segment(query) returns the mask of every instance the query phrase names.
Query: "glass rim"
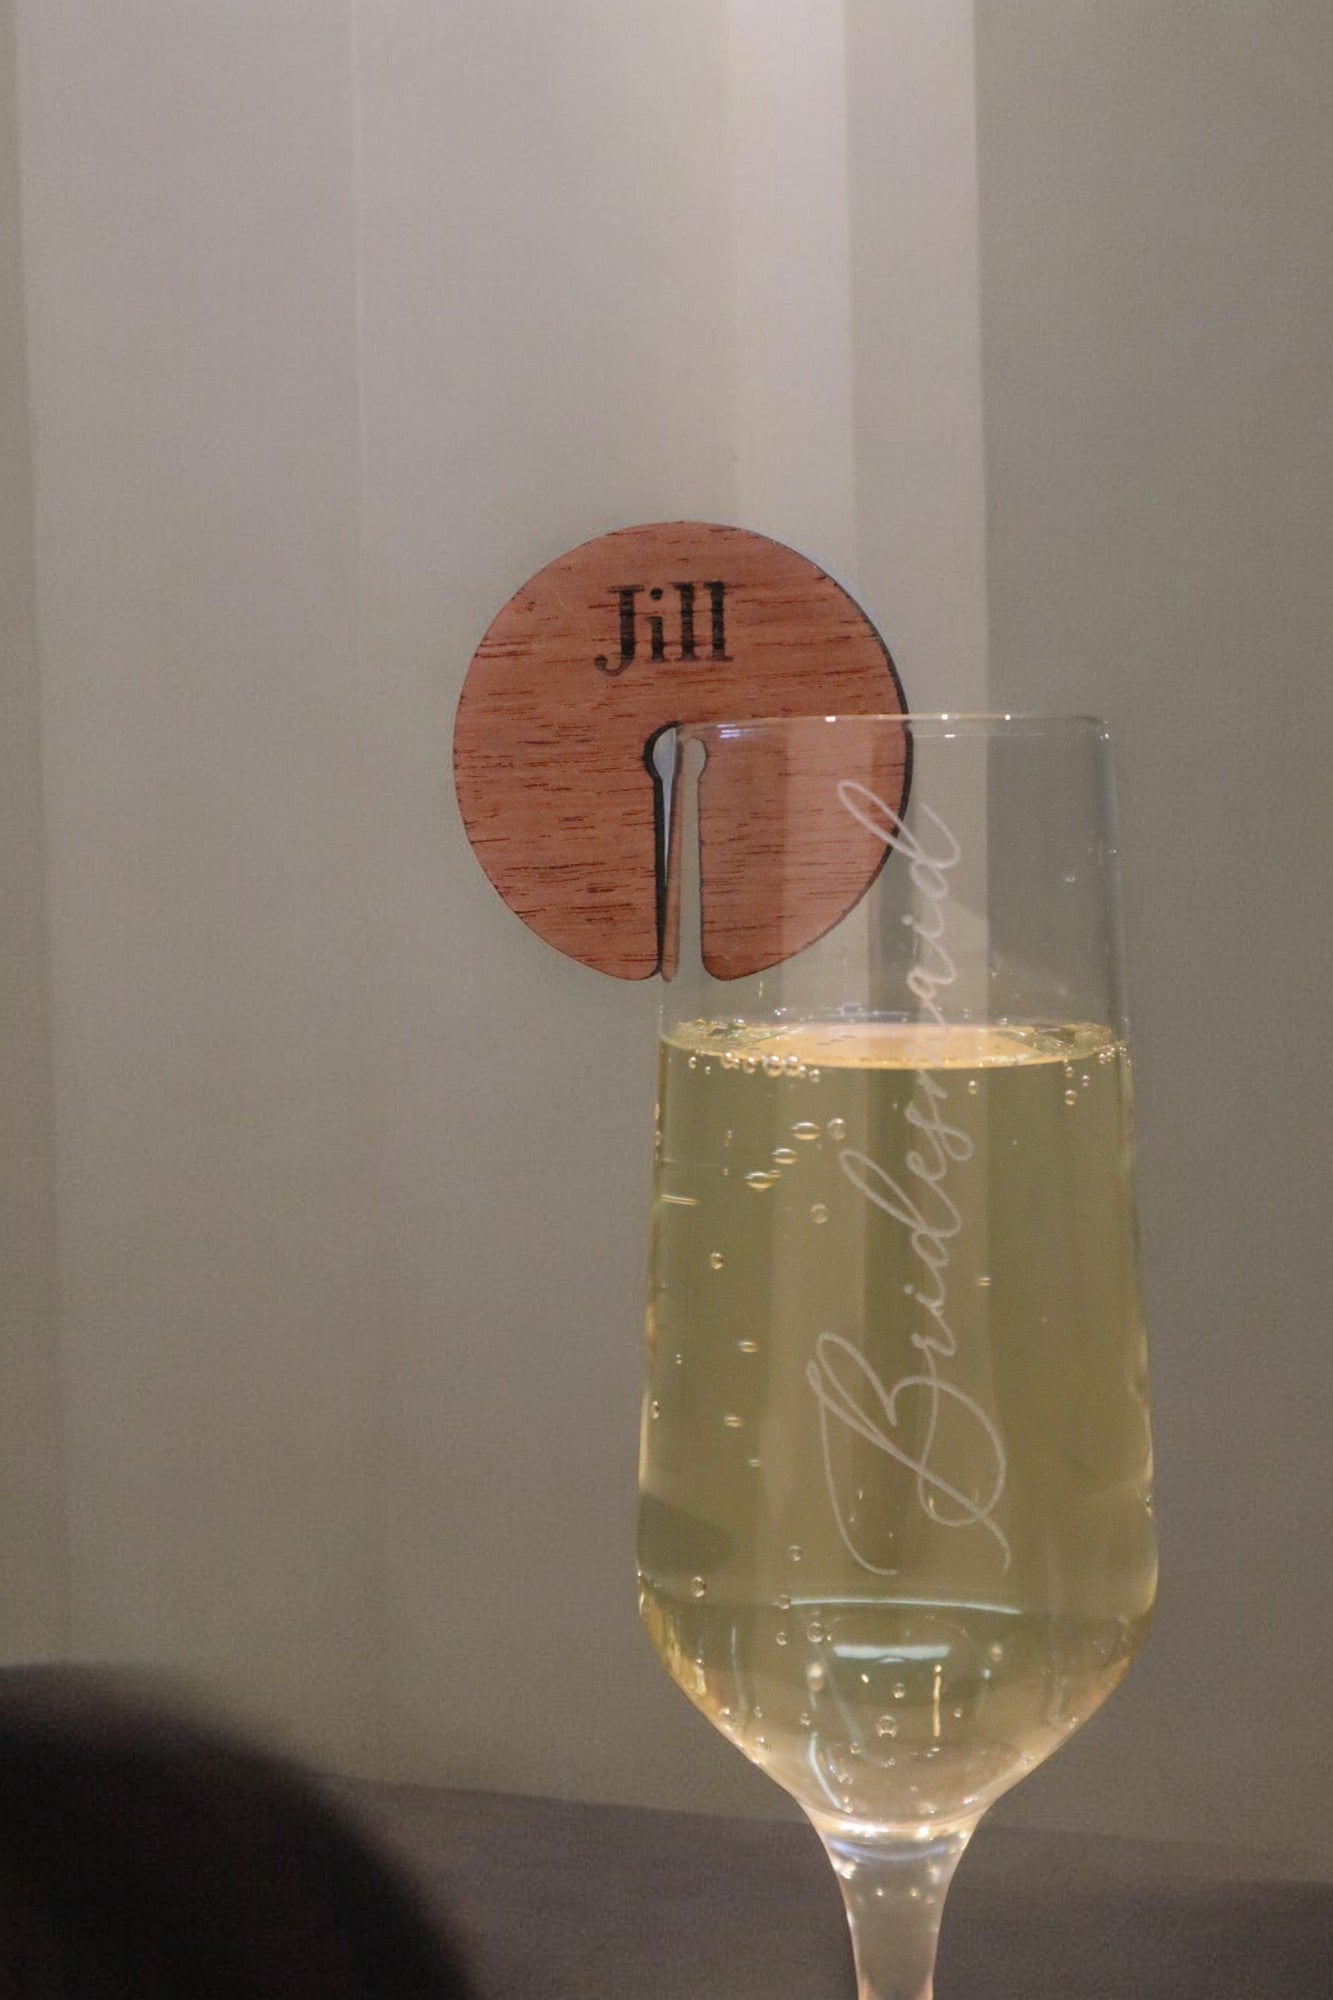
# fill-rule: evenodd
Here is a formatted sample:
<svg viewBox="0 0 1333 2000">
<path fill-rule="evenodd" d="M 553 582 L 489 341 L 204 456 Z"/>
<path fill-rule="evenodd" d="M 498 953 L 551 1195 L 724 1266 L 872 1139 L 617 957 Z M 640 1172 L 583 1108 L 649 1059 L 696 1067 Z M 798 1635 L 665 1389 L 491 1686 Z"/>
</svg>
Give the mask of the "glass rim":
<svg viewBox="0 0 1333 2000">
<path fill-rule="evenodd" d="M 679 733 L 695 736 L 713 736 L 754 731 L 773 732 L 804 724 L 891 724 L 909 730 L 948 737 L 955 734 L 980 736 L 1031 733 L 1109 736 L 1109 726 L 1104 717 L 1082 712 L 905 710 L 806 714 L 724 718 L 697 721 L 681 720 L 669 726 Z"/>
</svg>

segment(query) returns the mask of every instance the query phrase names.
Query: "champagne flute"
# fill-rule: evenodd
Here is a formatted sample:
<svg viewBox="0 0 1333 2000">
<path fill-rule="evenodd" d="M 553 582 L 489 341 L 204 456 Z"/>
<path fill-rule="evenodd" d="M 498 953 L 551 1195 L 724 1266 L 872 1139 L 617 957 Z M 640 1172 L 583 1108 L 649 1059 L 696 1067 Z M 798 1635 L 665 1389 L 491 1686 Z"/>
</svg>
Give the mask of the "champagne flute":
<svg viewBox="0 0 1333 2000">
<path fill-rule="evenodd" d="M 661 1662 L 697 1708 L 798 1802 L 825 1843 L 846 1899 L 862 2000 L 930 2000 L 940 1916 L 953 1871 L 982 1812 L 1091 1717 L 1125 1673 L 1144 1640 L 1155 1593 L 1156 1550 L 1107 732 L 1092 719 L 856 715 L 678 727 L 659 761 L 668 849 L 663 907 L 664 974 L 638 1540 L 640 1612 Z"/>
</svg>

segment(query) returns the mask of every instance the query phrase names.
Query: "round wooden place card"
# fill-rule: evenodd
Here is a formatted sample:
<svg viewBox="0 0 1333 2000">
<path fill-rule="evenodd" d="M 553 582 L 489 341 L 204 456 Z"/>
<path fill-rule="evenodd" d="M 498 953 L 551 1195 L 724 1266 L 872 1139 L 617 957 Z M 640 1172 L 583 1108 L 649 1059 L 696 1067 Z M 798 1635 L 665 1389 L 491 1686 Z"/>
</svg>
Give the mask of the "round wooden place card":
<svg viewBox="0 0 1333 2000">
<path fill-rule="evenodd" d="M 469 839 L 498 894 L 535 932 L 566 955 L 618 978 L 648 978 L 661 967 L 657 783 L 651 762 L 652 743 L 666 725 L 755 718 L 904 712 L 903 692 L 883 639 L 847 593 L 813 562 L 771 539 L 732 527 L 690 522 L 634 527 L 606 534 L 554 560 L 519 590 L 494 619 L 469 667 L 455 721 L 454 762 L 457 797 Z M 700 787 L 700 838 L 708 859 L 704 877 L 704 956 L 711 972 L 729 978 L 760 970 L 821 936 L 856 902 L 883 859 L 883 849 L 837 802 L 835 785 L 807 772 L 809 797 L 800 799 L 802 863 L 796 895 L 773 895 L 773 855 L 793 810 L 790 786 L 768 815 L 754 788 Z M 905 803 L 909 751 L 904 728 L 878 778 L 886 802 L 897 812 Z"/>
</svg>

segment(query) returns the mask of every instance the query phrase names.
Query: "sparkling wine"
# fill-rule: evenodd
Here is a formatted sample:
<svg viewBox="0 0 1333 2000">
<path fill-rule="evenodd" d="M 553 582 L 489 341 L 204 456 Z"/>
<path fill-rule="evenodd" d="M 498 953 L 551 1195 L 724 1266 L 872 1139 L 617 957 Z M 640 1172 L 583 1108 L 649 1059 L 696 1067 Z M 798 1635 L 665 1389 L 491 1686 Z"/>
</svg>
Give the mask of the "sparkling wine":
<svg viewBox="0 0 1333 2000">
<path fill-rule="evenodd" d="M 1129 1080 L 1124 1048 L 1095 1026 L 973 1028 L 848 1020 L 774 1027 L 698 1022 L 676 1028 L 662 1042 L 639 1536 L 641 1610 L 656 1648 L 677 1683 L 714 1722 L 812 1812 L 906 1827 L 974 1815 L 1082 1723 L 1122 1677 L 1146 1633 L 1156 1575 L 1143 1334 L 1130 1177 Z"/>
</svg>

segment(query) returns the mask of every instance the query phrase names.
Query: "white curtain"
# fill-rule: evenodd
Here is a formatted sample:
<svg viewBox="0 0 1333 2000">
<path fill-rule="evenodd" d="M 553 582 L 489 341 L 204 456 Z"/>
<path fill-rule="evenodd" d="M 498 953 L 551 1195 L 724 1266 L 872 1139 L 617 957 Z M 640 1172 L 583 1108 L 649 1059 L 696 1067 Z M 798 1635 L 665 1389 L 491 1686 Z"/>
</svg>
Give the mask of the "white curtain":
<svg viewBox="0 0 1333 2000">
<path fill-rule="evenodd" d="M 39 664 L 51 1083 L 26 1110 L 56 1192 L 30 1223 L 50 1265 L 1 1361 L 3 1448 L 47 1469 L 12 1545 L 0 1623 L 9 1656 L 51 1649 L 176 1667 L 309 1753 L 346 1769 L 670 1804 L 767 1805 L 761 1781 L 713 1746 L 647 1654 L 633 1612 L 633 1469 L 654 997 L 559 961 L 499 905 L 464 844 L 448 788 L 451 716 L 468 658 L 492 612 L 545 559 L 602 528 L 673 515 L 735 520 L 792 541 L 842 575 L 881 623 L 917 705 L 976 705 L 984 695 L 985 641 L 972 20 L 958 0 L 253 0 L 14 0 L 22 180 L 23 321 L 5 268 L 7 324 L 25 337 L 33 448 L 29 631 Z M 47 950 L 29 925 L 27 993 L 43 994 Z M 21 343 L 6 333 L 6 396 L 22 391 Z"/>
</svg>

